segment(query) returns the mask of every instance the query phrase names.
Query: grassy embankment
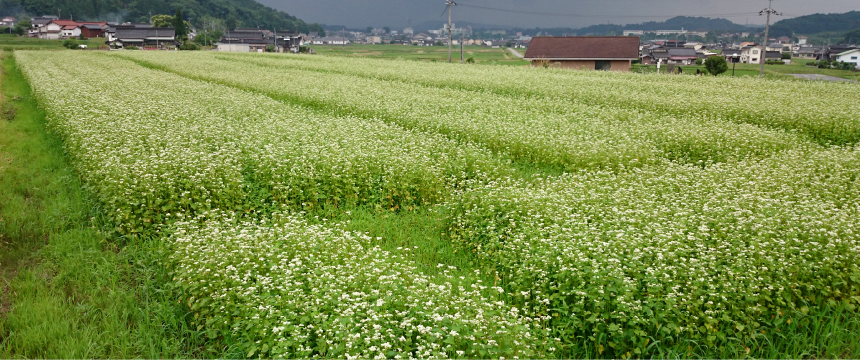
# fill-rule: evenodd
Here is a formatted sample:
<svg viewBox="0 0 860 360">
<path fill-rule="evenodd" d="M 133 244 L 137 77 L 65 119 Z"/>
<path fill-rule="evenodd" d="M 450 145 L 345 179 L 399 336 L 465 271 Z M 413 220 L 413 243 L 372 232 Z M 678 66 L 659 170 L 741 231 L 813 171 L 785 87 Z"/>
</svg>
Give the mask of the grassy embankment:
<svg viewBox="0 0 860 360">
<path fill-rule="evenodd" d="M 169 286 L 166 269 L 161 265 L 162 245 L 156 241 L 128 241 L 112 236 L 102 208 L 92 200 L 63 151 L 61 139 L 47 131 L 44 116 L 30 96 L 29 86 L 18 70 L 10 53 L 1 51 L 2 65 L 0 76 L 2 86 L 0 130 L 0 358 L 71 358 L 194 357 L 231 356 L 227 345 L 207 341 L 194 329 L 190 329 L 186 320 L 190 313 L 178 300 L 178 292 Z"/>
<path fill-rule="evenodd" d="M 62 46 L 64 40 L 51 40 L 17 36 L 18 35 L 0 34 L 0 49 L 7 51 L 18 50 L 57 50 L 66 49 Z M 89 50 L 98 49 L 105 46 L 105 38 L 92 38 L 94 39 L 80 40 L 75 39 L 79 44 L 87 45 Z"/>
<path fill-rule="evenodd" d="M 860 72 L 847 70 L 823 69 L 805 65 L 814 60 L 806 59 L 793 59 L 791 65 L 765 65 L 764 71 L 765 77 L 783 79 L 797 79 L 789 74 L 816 74 L 832 76 L 856 81 L 860 81 Z M 760 71 L 760 64 L 735 64 L 735 76 L 758 76 Z M 656 72 L 656 65 L 633 65 L 631 71 L 636 72 L 651 73 Z M 690 75 L 691 74 L 695 75 L 697 69 L 704 71 L 705 67 L 702 65 L 681 65 L 684 74 Z M 729 65 L 728 71 L 718 76 L 732 76 L 732 64 Z M 661 71 L 665 72 L 666 67 L 661 67 Z"/>
</svg>

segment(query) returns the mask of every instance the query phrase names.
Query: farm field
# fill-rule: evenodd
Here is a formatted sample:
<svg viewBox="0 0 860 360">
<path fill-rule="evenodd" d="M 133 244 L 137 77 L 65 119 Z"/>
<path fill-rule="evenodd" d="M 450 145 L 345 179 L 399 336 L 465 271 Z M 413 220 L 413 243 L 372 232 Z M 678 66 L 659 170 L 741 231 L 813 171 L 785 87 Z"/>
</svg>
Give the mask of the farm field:
<svg viewBox="0 0 860 360">
<path fill-rule="evenodd" d="M 0 48 L 7 51 L 18 50 L 49 50 L 53 49 L 58 50 L 65 49 L 63 46 L 63 40 L 51 40 L 17 36 L 18 35 L 0 34 Z M 97 49 L 105 47 L 105 39 L 93 38 L 95 39 L 79 40 L 75 40 L 82 44 L 86 45 L 91 49 Z"/>
<path fill-rule="evenodd" d="M 860 123 L 857 84 L 609 73 L 327 56 L 124 51 L 120 52 L 66 51 L 15 51 L 13 61 L 30 88 L 29 100 L 44 112 L 46 129 L 57 137 L 105 225 L 97 234 L 116 244 L 148 244 L 150 259 L 162 263 L 170 310 L 188 314 L 166 329 L 178 342 L 158 352 L 112 352 L 107 354 L 225 357 L 356 358 L 638 358 L 642 357 L 727 358 L 860 357 L 860 195 Z M 14 357 L 22 338 L 0 319 L 0 355 Z"/>
<path fill-rule="evenodd" d="M 422 46 L 379 44 L 375 45 L 353 44 L 348 46 L 324 45 L 311 45 L 316 53 L 322 55 L 356 57 L 411 60 L 444 62 L 448 61 L 448 46 Z M 476 62 L 490 63 L 498 65 L 506 65 L 519 66 L 528 65 L 529 63 L 518 58 L 512 54 L 505 48 L 494 48 L 479 46 L 468 45 L 463 49 L 465 59 L 472 58 Z M 460 48 L 455 46 L 452 50 L 452 62 L 460 62 Z"/>
</svg>

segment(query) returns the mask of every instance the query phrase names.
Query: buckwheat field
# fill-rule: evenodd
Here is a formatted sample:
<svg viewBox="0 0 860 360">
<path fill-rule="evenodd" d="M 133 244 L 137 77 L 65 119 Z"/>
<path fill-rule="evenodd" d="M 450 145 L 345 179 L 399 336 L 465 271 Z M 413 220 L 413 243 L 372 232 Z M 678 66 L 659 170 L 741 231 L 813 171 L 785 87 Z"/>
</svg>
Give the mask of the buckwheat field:
<svg viewBox="0 0 860 360">
<path fill-rule="evenodd" d="M 106 209 L 117 237 L 166 243 L 165 262 L 192 316 L 191 325 L 208 337 L 233 343 L 246 357 L 365 358 L 769 357 L 789 353 L 813 358 L 820 339 L 840 335 L 844 318 L 856 322 L 860 313 L 860 176 L 860 88 L 857 84 L 638 74 L 293 55 L 139 51 L 50 53 L 18 50 L 13 57 L 86 187 Z M 423 229 L 413 236 L 399 236 L 411 227 Z"/>
</svg>

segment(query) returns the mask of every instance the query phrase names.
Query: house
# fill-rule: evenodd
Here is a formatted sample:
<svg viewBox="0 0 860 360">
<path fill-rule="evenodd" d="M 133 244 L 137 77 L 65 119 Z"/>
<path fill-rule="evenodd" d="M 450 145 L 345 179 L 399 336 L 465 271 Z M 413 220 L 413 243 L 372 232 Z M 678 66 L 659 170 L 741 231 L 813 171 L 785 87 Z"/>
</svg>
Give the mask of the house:
<svg viewBox="0 0 860 360">
<path fill-rule="evenodd" d="M 105 32 L 108 28 L 107 22 L 87 22 L 81 23 L 80 30 L 80 35 L 83 35 L 83 37 L 88 38 L 104 37 Z"/>
<path fill-rule="evenodd" d="M 794 57 L 805 58 L 815 58 L 816 52 L 820 52 L 821 48 L 816 46 L 801 45 L 796 52 L 792 52 Z"/>
<path fill-rule="evenodd" d="M 669 48 L 668 51 L 669 59 L 668 63 L 675 64 L 680 64 L 689 65 L 695 62 L 698 58 L 697 54 L 695 49 L 691 48 Z"/>
<path fill-rule="evenodd" d="M 831 61 L 835 60 L 837 55 L 850 50 L 857 49 L 858 47 L 851 45 L 832 45 L 823 49 L 816 54 L 816 60 L 824 60 Z"/>
<path fill-rule="evenodd" d="M 3 17 L 0 21 L 0 27 L 14 27 L 16 20 L 14 17 Z"/>
<path fill-rule="evenodd" d="M 57 39 L 78 36 L 80 33 L 79 23 L 71 20 L 51 20 L 42 26 L 38 28 L 38 36 L 42 39 Z"/>
<path fill-rule="evenodd" d="M 639 37 L 631 36 L 587 36 L 583 37 L 533 37 L 523 59 L 530 61 L 534 67 L 553 63 L 565 68 L 599 70 L 629 71 L 633 60 L 639 59 Z"/>
<path fill-rule="evenodd" d="M 727 62 L 732 63 L 734 58 L 737 58 L 737 62 L 741 62 L 741 56 L 744 52 L 740 49 L 726 48 L 722 50 L 722 54 L 721 54 Z"/>
<path fill-rule="evenodd" d="M 317 38 L 313 39 L 313 44 L 318 45 L 345 45 L 350 44 L 350 40 L 348 38 L 340 36 L 325 36 L 327 37 Z"/>
<path fill-rule="evenodd" d="M 382 42 L 382 38 L 379 36 L 367 36 L 366 39 L 366 43 L 371 44 L 381 44 Z"/>
<path fill-rule="evenodd" d="M 641 58 L 642 64 L 647 65 L 661 63 L 667 63 L 669 59 L 669 54 L 668 49 L 661 46 L 652 46 L 644 50 Z"/>
<path fill-rule="evenodd" d="M 806 45 L 807 43 L 808 38 L 805 36 L 797 36 L 798 39 L 797 44 L 798 45 Z"/>
<path fill-rule="evenodd" d="M 759 47 L 750 46 L 741 48 L 741 55 L 740 62 L 750 64 L 756 64 L 760 62 L 762 49 Z"/>
<path fill-rule="evenodd" d="M 860 49 L 850 49 L 835 55 L 834 59 L 839 62 L 852 63 L 856 69 L 860 69 Z"/>
<path fill-rule="evenodd" d="M 148 47 L 163 48 L 171 48 L 180 44 L 175 41 L 175 30 L 171 28 L 138 27 L 134 25 L 120 25 L 115 28 L 114 41 L 110 42 L 114 48 L 124 48 L 130 46 L 134 46 L 140 48 Z"/>
</svg>

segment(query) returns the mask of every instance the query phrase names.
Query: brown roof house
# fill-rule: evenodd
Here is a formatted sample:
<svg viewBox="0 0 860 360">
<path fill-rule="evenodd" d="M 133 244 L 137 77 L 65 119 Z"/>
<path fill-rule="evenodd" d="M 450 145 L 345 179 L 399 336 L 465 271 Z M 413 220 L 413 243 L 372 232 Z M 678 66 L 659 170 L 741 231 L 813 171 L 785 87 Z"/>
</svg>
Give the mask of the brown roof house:
<svg viewBox="0 0 860 360">
<path fill-rule="evenodd" d="M 631 36 L 587 36 L 583 37 L 533 37 L 524 56 L 525 60 L 531 61 L 532 66 L 558 66 L 565 68 L 596 70 L 629 71 L 632 61 L 639 59 L 639 37 Z"/>
</svg>

